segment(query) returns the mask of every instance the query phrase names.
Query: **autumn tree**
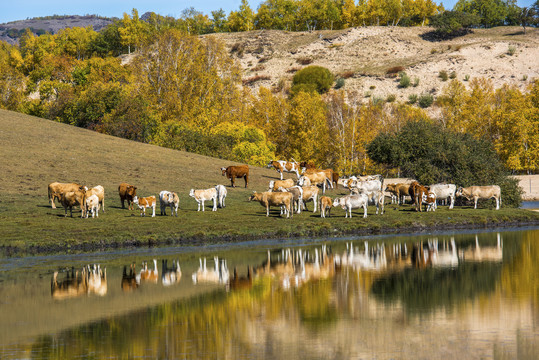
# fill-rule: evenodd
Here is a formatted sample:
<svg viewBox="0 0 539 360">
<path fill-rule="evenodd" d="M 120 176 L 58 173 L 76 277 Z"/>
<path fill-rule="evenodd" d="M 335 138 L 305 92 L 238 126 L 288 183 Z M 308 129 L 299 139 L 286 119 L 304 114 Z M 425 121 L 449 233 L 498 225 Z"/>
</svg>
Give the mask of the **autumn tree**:
<svg viewBox="0 0 539 360">
<path fill-rule="evenodd" d="M 247 0 L 241 0 L 241 4 L 238 11 L 231 11 L 228 17 L 227 24 L 229 30 L 233 32 L 248 31 L 252 30 L 254 25 L 254 18 L 255 16 L 253 11 L 249 5 Z"/>
<path fill-rule="evenodd" d="M 126 13 L 123 14 L 123 18 L 121 22 L 122 26 L 118 28 L 122 45 L 127 46 L 128 48 L 128 52 L 130 55 L 132 45 L 136 50 L 146 41 L 145 36 L 147 32 L 147 24 L 140 19 L 138 13 L 137 9 L 133 8 L 130 16 Z"/>
</svg>

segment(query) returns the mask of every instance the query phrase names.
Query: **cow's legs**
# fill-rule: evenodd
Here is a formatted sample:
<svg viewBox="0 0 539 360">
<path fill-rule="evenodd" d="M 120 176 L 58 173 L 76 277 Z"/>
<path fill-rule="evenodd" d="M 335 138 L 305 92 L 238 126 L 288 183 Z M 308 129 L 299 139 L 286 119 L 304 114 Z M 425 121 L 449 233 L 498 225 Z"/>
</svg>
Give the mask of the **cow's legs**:
<svg viewBox="0 0 539 360">
<path fill-rule="evenodd" d="M 364 216 L 362 217 L 366 218 L 367 216 L 367 204 L 365 204 L 363 205 L 364 211 Z"/>
<path fill-rule="evenodd" d="M 156 206 L 154 202 L 154 205 L 152 207 L 152 217 L 155 217 L 155 212 Z"/>
<path fill-rule="evenodd" d="M 205 200 L 200 201 L 202 202 L 202 210 L 204 213 L 205 209 Z"/>
<path fill-rule="evenodd" d="M 265 216 L 269 217 L 269 206 L 266 207 L 267 211 L 267 215 Z"/>
<path fill-rule="evenodd" d="M 283 172 L 279 170 L 278 170 L 280 174 L 280 180 L 283 180 Z"/>
<path fill-rule="evenodd" d="M 231 177 L 231 186 L 234 187 L 235 187 L 235 177 L 233 174 Z"/>
<path fill-rule="evenodd" d="M 452 194 L 450 197 L 450 202 L 449 209 L 453 209 L 454 205 L 455 198 Z"/>
<path fill-rule="evenodd" d="M 477 204 L 478 198 L 474 198 L 474 209 L 478 208 L 477 207 Z"/>
<path fill-rule="evenodd" d="M 212 211 L 217 211 L 217 199 L 215 196 L 213 199 L 213 206 Z"/>
</svg>

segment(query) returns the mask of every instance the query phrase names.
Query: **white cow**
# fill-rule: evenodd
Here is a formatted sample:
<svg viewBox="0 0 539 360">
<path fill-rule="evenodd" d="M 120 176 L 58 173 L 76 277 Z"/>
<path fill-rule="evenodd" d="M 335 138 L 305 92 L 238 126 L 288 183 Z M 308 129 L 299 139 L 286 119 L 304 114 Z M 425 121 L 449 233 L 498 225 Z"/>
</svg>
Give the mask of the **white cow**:
<svg viewBox="0 0 539 360">
<path fill-rule="evenodd" d="M 348 195 L 335 199 L 333 203 L 333 207 L 341 206 L 345 211 L 345 218 L 349 216 L 352 217 L 352 209 L 355 209 L 363 207 L 364 211 L 364 218 L 368 217 L 367 216 L 367 212 L 368 196 L 363 193 L 359 194 Z"/>
<path fill-rule="evenodd" d="M 437 199 L 444 200 L 448 198 L 449 197 L 450 198 L 450 202 L 449 209 L 453 209 L 455 200 L 456 186 L 457 185 L 451 184 L 435 184 L 429 186 L 429 191 L 433 192 L 436 196 Z"/>
<path fill-rule="evenodd" d="M 160 203 L 161 215 L 166 215 L 166 208 L 170 206 L 171 212 L 171 216 L 175 215 L 176 217 L 178 209 L 179 205 L 179 199 L 178 195 L 174 192 L 164 190 L 162 191 L 161 191 L 159 195 Z"/>
<path fill-rule="evenodd" d="M 212 211 L 217 211 L 217 192 L 216 188 L 210 188 L 208 189 L 203 190 L 199 190 L 191 189 L 189 195 L 190 196 L 192 197 L 197 201 L 198 205 L 198 210 L 199 212 L 202 204 L 202 211 L 205 211 L 204 204 L 205 201 L 209 200 L 213 200 L 213 206 Z"/>
<path fill-rule="evenodd" d="M 223 208 L 226 206 L 225 203 L 225 199 L 227 195 L 227 190 L 225 186 L 223 185 L 216 185 L 215 188 L 217 192 L 218 206 L 219 208 Z"/>
<path fill-rule="evenodd" d="M 98 196 L 94 194 L 90 196 L 85 199 L 86 203 L 86 218 L 88 218 L 88 211 L 90 211 L 93 219 L 96 215 L 98 217 L 99 210 L 100 206 L 100 202 Z"/>
</svg>

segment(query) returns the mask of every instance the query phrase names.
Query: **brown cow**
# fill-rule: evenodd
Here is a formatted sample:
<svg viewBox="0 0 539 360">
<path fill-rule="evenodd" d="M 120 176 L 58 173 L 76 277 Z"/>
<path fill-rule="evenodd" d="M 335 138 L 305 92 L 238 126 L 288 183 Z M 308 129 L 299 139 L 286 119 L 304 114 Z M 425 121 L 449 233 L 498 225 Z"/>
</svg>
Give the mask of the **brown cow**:
<svg viewBox="0 0 539 360">
<path fill-rule="evenodd" d="M 121 183 L 118 188 L 119 194 L 121 201 L 122 205 L 122 209 L 124 209 L 124 201 L 127 200 L 129 210 L 134 210 L 133 200 L 136 195 L 136 191 L 137 187 L 126 183 Z"/>
<path fill-rule="evenodd" d="M 137 289 L 139 285 L 136 280 L 135 268 L 135 264 L 134 263 L 130 265 L 130 271 L 128 276 L 127 271 L 126 265 L 125 267 L 124 265 L 121 283 L 121 287 L 124 292 L 126 291 L 130 291 L 135 290 Z"/>
<path fill-rule="evenodd" d="M 56 208 L 54 200 L 57 198 L 60 201 L 62 194 L 63 194 L 69 191 L 77 191 L 82 185 L 75 183 L 63 183 L 53 182 L 48 185 L 48 198 L 50 202 L 53 209 L 57 209 Z"/>
<path fill-rule="evenodd" d="M 65 212 L 65 216 L 67 217 L 67 210 L 69 207 L 71 218 L 72 216 L 72 210 L 74 206 L 79 205 L 81 209 L 81 217 L 84 218 L 86 213 L 86 186 L 81 186 L 75 191 L 70 191 L 62 194 L 60 200 L 60 201 L 64 208 Z"/>
<path fill-rule="evenodd" d="M 320 196 L 320 205 L 321 217 L 324 218 L 326 217 L 326 213 L 329 218 L 333 202 L 331 198 L 326 196 L 322 196 L 321 198 Z"/>
<path fill-rule="evenodd" d="M 235 178 L 241 178 L 243 177 L 245 181 L 245 188 L 249 187 L 248 186 L 249 168 L 247 165 L 241 165 L 239 166 L 230 166 L 225 168 L 225 167 L 221 168 L 222 174 L 224 176 L 226 175 L 227 178 L 231 180 L 231 186 L 235 188 Z"/>
<path fill-rule="evenodd" d="M 415 182 L 414 181 L 410 186 L 410 195 L 411 195 L 414 202 L 415 207 L 416 211 L 422 212 L 422 208 L 423 198 L 428 196 L 428 188 L 419 184 L 416 180 Z"/>
</svg>

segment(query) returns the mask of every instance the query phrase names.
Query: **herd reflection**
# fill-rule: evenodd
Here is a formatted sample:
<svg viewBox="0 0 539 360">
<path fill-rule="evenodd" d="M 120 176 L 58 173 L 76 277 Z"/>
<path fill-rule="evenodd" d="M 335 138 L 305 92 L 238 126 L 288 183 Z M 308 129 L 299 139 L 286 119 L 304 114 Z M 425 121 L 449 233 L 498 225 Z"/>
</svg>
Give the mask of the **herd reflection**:
<svg viewBox="0 0 539 360">
<path fill-rule="evenodd" d="M 395 274 L 410 268 L 420 269 L 444 267 L 455 268 L 462 262 L 482 262 L 486 261 L 501 262 L 503 257 L 502 237 L 498 232 L 496 246 L 480 246 L 477 234 L 474 243 L 457 249 L 454 237 L 440 242 L 436 237 L 413 243 L 397 243 L 388 245 L 377 243 L 370 247 L 367 241 L 356 244 L 348 242 L 341 254 L 335 253 L 325 245 L 313 248 L 295 249 L 290 248 L 267 252 L 267 260 L 257 266 L 248 265 L 247 276 L 240 276 L 235 267 L 231 277 L 226 260 L 215 256 L 213 260 L 213 267 L 208 266 L 206 258 L 199 258 L 199 267 L 191 276 L 193 284 L 205 284 L 224 285 L 226 290 L 231 290 L 251 288 L 254 280 L 268 277 L 284 290 L 300 287 L 307 282 L 327 279 L 346 268 L 356 271 L 370 271 Z M 96 295 L 103 296 L 107 294 L 107 283 L 106 268 L 102 270 L 99 264 L 85 266 L 79 271 L 72 267 L 70 271 L 66 271 L 64 280 L 58 280 L 58 272 L 54 272 L 51 284 L 51 296 L 59 300 L 88 295 Z M 152 259 L 153 268 L 148 267 L 148 261 L 141 262 L 141 269 L 137 272 L 135 262 L 124 266 L 121 281 L 121 289 L 127 293 L 137 289 L 144 283 L 160 283 L 166 287 L 179 283 L 182 277 L 179 259 L 174 259 L 170 268 L 167 259 L 161 259 L 161 278 L 157 264 L 157 259 Z"/>
<path fill-rule="evenodd" d="M 276 249 L 248 249 L 220 250 L 217 256 L 170 253 L 169 249 L 135 257 L 131 253 L 113 261 L 100 258 L 101 265 L 85 265 L 95 260 L 80 260 L 78 265 L 52 275 L 51 288 L 52 302 L 46 286 L 42 294 L 49 303 L 43 313 L 96 313 L 80 321 L 67 321 L 53 330 L 45 329 L 29 343 L 17 346 L 17 358 L 57 357 L 62 358 L 86 357 L 89 351 L 97 358 L 277 358 L 286 353 L 289 358 L 367 358 L 377 354 L 379 358 L 411 358 L 428 348 L 431 358 L 494 358 L 492 347 L 496 346 L 511 358 L 526 351 L 532 359 L 539 356 L 539 283 L 539 231 L 518 233 L 442 236 L 423 236 L 395 239 L 385 237 L 376 241 L 333 241 L 327 245 L 293 246 Z M 114 285 L 107 289 L 107 281 Z M 85 300 L 73 300 L 85 296 Z"/>
</svg>

